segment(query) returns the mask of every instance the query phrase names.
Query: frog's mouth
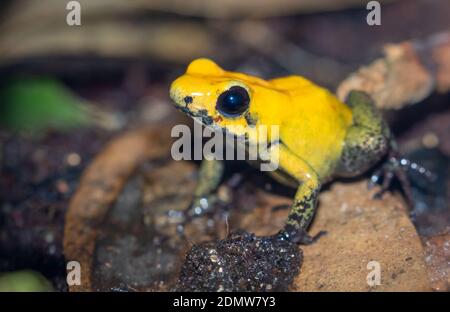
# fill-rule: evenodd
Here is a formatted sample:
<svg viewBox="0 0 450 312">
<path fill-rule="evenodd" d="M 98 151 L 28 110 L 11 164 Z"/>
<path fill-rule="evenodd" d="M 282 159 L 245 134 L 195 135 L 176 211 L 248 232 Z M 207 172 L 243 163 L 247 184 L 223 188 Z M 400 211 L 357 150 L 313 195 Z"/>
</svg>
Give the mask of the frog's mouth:
<svg viewBox="0 0 450 312">
<path fill-rule="evenodd" d="M 209 117 L 207 110 L 203 109 L 201 109 L 196 112 L 194 112 L 188 108 L 183 106 L 176 105 L 176 108 L 194 119 L 200 122 L 206 126 L 209 126 L 213 125 L 213 119 L 210 115 Z"/>
<path fill-rule="evenodd" d="M 247 143 L 249 139 L 247 134 L 242 135 L 238 135 L 230 131 L 229 129 L 221 127 L 215 124 L 212 117 L 208 115 L 207 110 L 203 109 L 196 112 L 194 112 L 187 107 L 183 106 L 176 105 L 176 109 L 184 113 L 192 118 L 196 121 L 210 128 L 214 131 L 220 131 L 226 136 L 230 136 L 235 138 L 242 142 Z"/>
</svg>

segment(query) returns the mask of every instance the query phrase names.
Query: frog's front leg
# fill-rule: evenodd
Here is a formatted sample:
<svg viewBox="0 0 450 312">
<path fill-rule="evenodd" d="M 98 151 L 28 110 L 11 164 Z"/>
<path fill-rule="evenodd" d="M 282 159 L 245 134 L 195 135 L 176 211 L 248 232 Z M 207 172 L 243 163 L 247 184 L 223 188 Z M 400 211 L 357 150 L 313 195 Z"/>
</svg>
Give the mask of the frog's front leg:
<svg viewBox="0 0 450 312">
<path fill-rule="evenodd" d="M 223 173 L 224 169 L 224 165 L 223 161 L 219 160 L 210 160 L 204 159 L 201 164 L 199 172 L 198 183 L 195 190 L 194 195 L 193 201 L 190 206 L 187 210 L 188 215 L 192 217 L 201 215 L 205 212 L 211 208 L 215 201 L 214 193 L 220 183 Z"/>
<path fill-rule="evenodd" d="M 313 168 L 302 159 L 294 154 L 284 145 L 281 142 L 278 147 L 279 149 L 279 164 L 282 170 L 288 173 L 298 181 L 299 185 L 284 228 L 278 235 L 281 239 L 286 239 L 299 244 L 311 244 L 320 236 L 325 232 L 321 232 L 314 237 L 308 236 L 307 230 L 314 216 L 317 204 L 317 200 L 321 185 L 319 177 Z"/>
<path fill-rule="evenodd" d="M 224 165 L 223 161 L 215 160 L 208 160 L 204 159 L 201 164 L 198 176 L 198 182 L 194 192 L 194 198 L 188 207 L 183 211 L 169 211 L 169 215 L 176 216 L 177 224 L 177 232 L 183 235 L 185 225 L 189 223 L 194 218 L 202 215 L 213 208 L 217 198 L 215 194 L 215 191 L 219 185 L 224 171 Z"/>
<path fill-rule="evenodd" d="M 207 211 L 211 209 L 214 204 L 216 200 L 214 193 L 220 183 L 223 173 L 224 169 L 224 165 L 223 161 L 219 160 L 206 160 L 206 159 L 202 161 L 199 172 L 198 183 L 195 190 L 194 194 L 194 198 L 192 202 L 188 208 L 185 212 L 185 219 L 189 220 L 194 217 L 199 216 L 203 214 Z"/>
</svg>

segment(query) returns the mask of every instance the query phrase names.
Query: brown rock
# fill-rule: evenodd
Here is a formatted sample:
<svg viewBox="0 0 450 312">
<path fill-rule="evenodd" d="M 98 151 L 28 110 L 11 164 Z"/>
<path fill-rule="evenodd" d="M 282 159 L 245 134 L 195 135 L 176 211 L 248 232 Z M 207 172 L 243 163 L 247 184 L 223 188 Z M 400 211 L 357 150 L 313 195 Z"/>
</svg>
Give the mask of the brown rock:
<svg viewBox="0 0 450 312">
<path fill-rule="evenodd" d="M 294 282 L 294 288 L 299 291 L 424 291 L 430 290 L 425 267 L 422 247 L 420 239 L 406 212 L 404 205 L 401 199 L 388 193 L 384 195 L 383 200 L 372 200 L 372 192 L 367 191 L 366 182 L 350 183 L 334 183 L 329 191 L 323 192 L 320 197 L 320 208 L 310 232 L 314 234 L 321 230 L 325 230 L 329 233 L 324 236 L 315 244 L 308 246 L 302 246 L 304 253 L 304 262 L 300 274 Z M 370 261 L 376 261 L 380 264 L 381 272 L 381 286 L 369 286 L 366 279 L 371 270 L 366 267 Z"/>
<path fill-rule="evenodd" d="M 414 104 L 426 98 L 431 92 L 434 86 L 434 81 L 433 77 L 427 70 L 424 65 L 420 63 L 420 59 L 412 44 L 407 42 L 394 45 L 387 45 L 385 48 L 385 58 L 377 59 L 370 65 L 360 68 L 357 72 L 352 74 L 339 85 L 337 92 L 338 96 L 341 100 L 345 100 L 349 92 L 354 89 L 367 92 L 373 99 L 378 107 L 384 109 L 397 109 L 401 108 L 407 104 Z"/>
<path fill-rule="evenodd" d="M 304 261 L 299 275 L 294 281 L 293 290 L 300 291 L 426 291 L 431 290 L 426 271 L 421 240 L 409 218 L 403 201 L 400 196 L 396 196 L 388 192 L 384 195 L 382 200 L 373 200 L 372 196 L 376 190 L 368 191 L 366 181 L 350 183 L 333 182 L 329 189 L 322 192 L 319 197 L 319 205 L 315 219 L 309 231 L 312 236 L 323 230 L 327 231 L 327 235 L 321 237 L 315 244 L 301 247 L 304 253 Z M 250 213 L 239 215 L 239 224 L 241 228 L 259 235 L 270 235 L 276 233 L 283 225 L 288 213 L 288 209 L 272 211 L 272 207 L 292 203 L 290 198 L 261 190 L 253 193 L 256 198 L 255 207 Z M 370 287 L 367 283 L 367 276 L 372 271 L 366 267 L 370 261 L 376 261 L 380 264 L 381 274 L 381 285 Z"/>
<path fill-rule="evenodd" d="M 424 239 L 425 243 L 425 261 L 427 265 L 428 274 L 433 290 L 440 291 L 450 291 L 450 232 L 449 232 Z"/>
</svg>

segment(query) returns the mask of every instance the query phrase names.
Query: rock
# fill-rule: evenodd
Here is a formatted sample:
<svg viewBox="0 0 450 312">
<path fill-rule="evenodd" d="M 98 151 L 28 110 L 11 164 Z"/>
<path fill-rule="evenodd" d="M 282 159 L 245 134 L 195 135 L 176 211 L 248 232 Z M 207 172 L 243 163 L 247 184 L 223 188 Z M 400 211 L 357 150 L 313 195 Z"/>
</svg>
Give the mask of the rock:
<svg viewBox="0 0 450 312">
<path fill-rule="evenodd" d="M 450 291 L 450 231 L 445 233 L 424 239 L 425 243 L 425 261 L 427 265 L 429 279 L 430 279 L 432 289 L 436 291 Z"/>
<path fill-rule="evenodd" d="M 292 290 L 297 291 L 418 291 L 431 290 L 426 268 L 421 240 L 409 217 L 404 202 L 400 196 L 387 192 L 380 201 L 371 198 L 377 190 L 367 191 L 367 181 L 341 182 L 332 182 L 330 188 L 322 191 L 319 196 L 319 206 L 313 223 L 309 231 L 310 235 L 314 235 L 323 230 L 327 231 L 327 235 L 323 236 L 313 245 L 300 247 L 303 251 L 303 263 L 300 273 L 294 281 Z M 230 222 L 232 230 L 237 226 L 250 232 L 265 236 L 274 234 L 282 227 L 286 219 L 289 209 L 271 209 L 292 203 L 292 194 L 281 194 L 275 190 L 265 191 L 260 188 L 252 191 L 247 189 L 241 196 L 243 200 L 233 204 L 240 208 L 246 203 L 253 206 L 250 212 L 237 214 Z M 366 268 L 370 261 L 379 261 L 381 272 L 381 285 L 372 287 L 367 284 L 367 275 L 372 271 Z M 237 208 L 233 208 L 231 215 Z"/>
<path fill-rule="evenodd" d="M 300 274 L 294 282 L 293 288 L 298 291 L 426 291 L 431 290 L 426 272 L 421 241 L 407 214 L 403 201 L 399 198 L 389 193 L 385 194 L 382 200 L 375 200 L 371 199 L 373 192 L 368 192 L 365 181 L 354 183 L 332 183 L 330 190 L 322 192 L 320 196 L 320 205 L 314 223 L 309 232 L 314 234 L 321 230 L 326 230 L 328 234 L 320 238 L 319 242 L 309 246 L 302 246 L 304 253 L 304 262 Z M 369 286 L 366 279 L 371 270 L 366 267 L 370 261 L 378 261 L 381 271 L 381 284 L 376 286 Z"/>
</svg>

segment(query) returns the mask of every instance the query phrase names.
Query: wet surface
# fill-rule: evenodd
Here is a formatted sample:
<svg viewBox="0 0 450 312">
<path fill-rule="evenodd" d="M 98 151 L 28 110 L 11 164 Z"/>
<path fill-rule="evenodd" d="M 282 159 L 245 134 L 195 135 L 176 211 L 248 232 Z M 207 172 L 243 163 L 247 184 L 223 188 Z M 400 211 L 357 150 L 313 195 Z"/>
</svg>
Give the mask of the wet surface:
<svg viewBox="0 0 450 312">
<path fill-rule="evenodd" d="M 175 225 L 168 223 L 167 211 L 172 208 L 180 209 L 184 203 L 188 203 L 193 190 L 194 184 L 191 177 L 193 168 L 189 163 L 162 161 L 156 167 L 149 162 L 139 168 L 135 176 L 128 181 L 105 220 L 104 225 L 101 229 L 96 246 L 93 276 L 93 289 L 98 290 L 157 291 L 167 290 L 174 285 L 181 261 L 188 244 L 181 236 L 175 234 Z M 183 185 L 183 191 L 177 192 L 177 188 L 169 186 Z M 170 181 L 157 178 L 163 176 L 168 177 L 170 171 Z"/>
</svg>

